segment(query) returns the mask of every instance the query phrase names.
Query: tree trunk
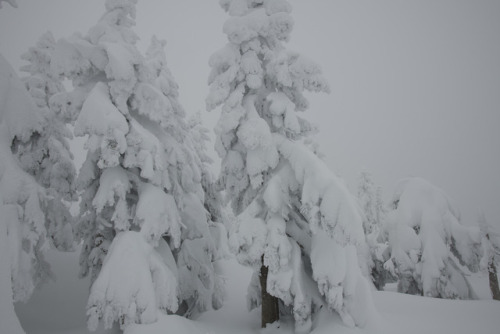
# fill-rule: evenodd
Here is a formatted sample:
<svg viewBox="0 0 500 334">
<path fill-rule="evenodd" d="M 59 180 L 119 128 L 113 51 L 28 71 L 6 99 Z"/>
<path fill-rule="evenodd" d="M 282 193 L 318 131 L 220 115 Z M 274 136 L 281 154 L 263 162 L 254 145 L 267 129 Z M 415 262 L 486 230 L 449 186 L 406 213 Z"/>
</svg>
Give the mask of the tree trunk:
<svg viewBox="0 0 500 334">
<path fill-rule="evenodd" d="M 268 267 L 263 265 L 261 266 L 260 275 L 261 295 L 262 301 L 261 324 L 262 328 L 265 328 L 267 324 L 273 323 L 279 320 L 279 309 L 278 298 L 271 295 L 267 292 L 267 285 Z"/>
<path fill-rule="evenodd" d="M 489 273 L 489 279 L 490 289 L 492 293 L 492 296 L 494 300 L 500 300 L 500 291 L 498 281 L 496 266 L 492 260 L 489 265 L 488 271 Z"/>
</svg>

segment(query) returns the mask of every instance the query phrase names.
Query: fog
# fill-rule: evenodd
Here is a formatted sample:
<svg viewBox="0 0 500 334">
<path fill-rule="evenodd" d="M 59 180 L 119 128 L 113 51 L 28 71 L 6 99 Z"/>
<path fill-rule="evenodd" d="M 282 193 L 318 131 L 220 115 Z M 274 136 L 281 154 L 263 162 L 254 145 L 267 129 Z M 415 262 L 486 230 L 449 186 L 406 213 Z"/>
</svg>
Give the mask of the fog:
<svg viewBox="0 0 500 334">
<path fill-rule="evenodd" d="M 445 190 L 461 211 L 464 223 L 473 223 L 481 209 L 491 223 L 500 227 L 500 41 L 500 1 L 466 0 L 373 1 L 289 0 L 294 8 L 295 27 L 289 47 L 306 55 L 321 65 L 330 84 L 332 93 L 328 95 L 309 94 L 311 105 L 305 116 L 317 123 L 320 130 L 316 138 L 329 166 L 344 179 L 354 193 L 360 172 L 365 169 L 372 174 L 375 183 L 381 186 L 386 200 L 390 199 L 394 187 L 399 179 L 409 176 L 421 176 Z M 208 92 L 208 57 L 227 42 L 221 30 L 226 16 L 217 1 L 197 0 L 167 1 L 157 0 L 139 0 L 136 31 L 141 38 L 139 46 L 144 51 L 153 33 L 167 42 L 167 55 L 170 69 L 180 85 L 180 101 L 189 113 L 201 112 L 208 127 L 214 127 L 219 111 L 206 112 L 204 100 Z M 14 9 L 5 3 L 0 13 L 0 51 L 17 70 L 23 64 L 19 57 L 46 31 L 50 30 L 57 39 L 77 32 L 86 33 L 104 12 L 103 0 L 18 0 L 19 8 Z"/>
</svg>

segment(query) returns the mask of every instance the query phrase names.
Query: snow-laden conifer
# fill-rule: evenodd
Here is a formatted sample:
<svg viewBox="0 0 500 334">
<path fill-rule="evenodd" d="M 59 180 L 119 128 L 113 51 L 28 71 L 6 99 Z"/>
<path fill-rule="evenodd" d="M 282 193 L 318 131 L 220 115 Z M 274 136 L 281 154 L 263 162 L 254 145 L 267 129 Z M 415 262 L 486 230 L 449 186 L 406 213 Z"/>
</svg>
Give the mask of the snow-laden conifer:
<svg viewBox="0 0 500 334">
<path fill-rule="evenodd" d="M 63 200 L 71 200 L 70 190 L 74 174 L 71 154 L 67 150 L 64 126 L 59 123 L 54 124 L 52 115 L 47 107 L 47 100 L 41 101 L 47 92 L 41 91 L 30 95 L 7 61 L 0 54 L 0 269 L 0 322 L 3 331 L 15 334 L 23 332 L 14 310 L 12 302 L 25 301 L 31 296 L 35 288 L 52 276 L 48 262 L 44 258 L 45 251 L 51 246 L 65 250 L 71 249 L 73 245 L 71 219 L 67 205 Z M 7 0 L 10 5 L 17 7 L 15 0 Z M 44 85 L 44 79 L 37 81 L 40 87 Z"/>
<path fill-rule="evenodd" d="M 17 141 L 15 152 L 24 170 L 33 175 L 39 184 L 46 189 L 49 199 L 47 203 L 46 214 L 48 219 L 47 228 L 50 239 L 56 248 L 60 250 L 73 250 L 72 217 L 69 210 L 70 202 L 76 199 L 73 185 L 76 173 L 73 161 L 73 156 L 70 151 L 69 140 L 73 138 L 71 132 L 66 123 L 70 121 L 64 115 L 56 113 L 50 105 L 50 101 L 53 96 L 64 91 L 61 79 L 53 74 L 50 69 L 52 53 L 55 47 L 55 41 L 51 33 L 44 33 L 35 46 L 31 48 L 21 57 L 29 63 L 21 69 L 30 75 L 23 79 L 26 88 L 37 105 L 44 120 L 44 130 L 31 137 L 29 142 L 22 143 Z"/>
<path fill-rule="evenodd" d="M 363 171 L 360 176 L 358 184 L 357 196 L 364 214 L 363 228 L 366 235 L 370 234 L 382 223 L 385 212 L 382 199 L 380 188 L 375 186 L 370 173 L 366 171 Z"/>
<path fill-rule="evenodd" d="M 82 193 L 77 234 L 83 241 L 81 257 L 81 275 L 91 275 L 92 285 L 88 303 L 88 326 L 94 330 L 101 318 L 108 328 L 117 320 L 123 328 L 131 323 L 147 323 L 155 321 L 159 310 L 188 316 L 215 306 L 220 306 L 221 284 L 213 264 L 218 251 L 211 233 L 209 218 L 204 206 L 205 196 L 202 185 L 203 163 L 197 151 L 185 118 L 185 113 L 178 101 L 178 87 L 166 65 L 164 42 L 154 38 L 146 54 L 142 55 L 136 47 L 137 36 L 132 29 L 135 23 L 136 0 L 106 0 L 106 12 L 95 26 L 85 36 L 77 35 L 57 41 L 51 64 L 51 71 L 72 81 L 73 91 L 56 94 L 50 102 L 58 112 L 75 120 L 74 131 L 76 136 L 87 136 L 87 157 L 80 171 L 76 186 Z"/>
<path fill-rule="evenodd" d="M 387 239 L 382 230 L 382 225 L 385 219 L 386 212 L 382 198 L 381 187 L 376 187 L 369 172 L 363 171 L 360 175 L 357 192 L 357 197 L 363 213 L 364 213 L 363 222 L 363 228 L 365 235 L 366 243 L 358 245 L 358 251 L 361 267 L 364 274 L 371 279 L 374 285 L 378 290 L 382 290 L 385 284 L 389 282 L 393 282 L 395 278 L 389 271 L 384 268 L 384 263 L 389 259 Z"/>
<path fill-rule="evenodd" d="M 6 60 L 0 54 L 0 240 L 0 310 L 0 321 L 2 328 L 10 333 L 23 333 L 14 311 L 12 301 L 26 301 L 31 295 L 36 287 L 51 276 L 50 268 L 44 257 L 44 253 L 50 245 L 48 240 L 46 206 L 50 199 L 46 190 L 39 184 L 35 178 L 23 169 L 23 165 L 18 159 L 16 153 L 19 147 L 27 146 L 33 140 L 40 137 L 46 125 L 42 114 L 33 101 L 22 83 Z"/>
<path fill-rule="evenodd" d="M 362 219 L 357 204 L 344 185 L 302 141 L 315 128 L 299 114 L 309 106 L 304 91 L 327 92 L 329 88 L 318 65 L 298 53 L 286 49 L 283 43 L 288 40 L 293 26 L 290 4 L 284 0 L 225 0 L 220 3 L 230 16 L 223 28 L 229 42 L 210 57 L 211 72 L 209 78 L 210 92 L 206 101 L 208 110 L 221 106 L 221 115 L 216 128 L 216 149 L 222 160 L 220 183 L 226 191 L 238 220 L 230 233 L 230 245 L 240 263 L 253 267 L 255 271 L 248 294 L 250 308 L 257 307 L 262 303 L 262 326 L 277 319 L 280 312 L 293 314 L 297 331 L 310 331 L 312 323 L 312 315 L 323 305 L 340 314 L 345 323 L 352 326 L 365 324 L 371 311 L 369 288 L 358 266 L 356 244 L 363 241 Z"/>
<path fill-rule="evenodd" d="M 385 263 L 385 267 L 399 277 L 398 292 L 443 298 L 455 298 L 466 299 L 475 298 L 475 294 L 466 278 L 467 273 L 471 270 L 477 270 L 480 239 L 480 234 L 477 228 L 464 226 L 460 222 L 460 215 L 444 191 L 440 189 L 421 178 L 408 178 L 399 182 L 393 197 L 393 208 L 388 214 L 385 228 L 388 238 L 390 253 L 390 259 Z"/>
<path fill-rule="evenodd" d="M 211 235 L 216 238 L 217 255 L 217 259 L 227 258 L 230 254 L 227 245 L 227 231 L 226 226 L 231 223 L 231 219 L 228 215 L 228 210 L 222 206 L 223 200 L 220 187 L 214 179 L 213 173 L 211 169 L 214 160 L 208 155 L 208 144 L 210 141 L 209 130 L 202 125 L 201 113 L 197 113 L 189 119 L 188 124 L 193 142 L 195 148 L 202 164 L 202 185 L 204 193 L 204 205 L 209 217 Z"/>
</svg>

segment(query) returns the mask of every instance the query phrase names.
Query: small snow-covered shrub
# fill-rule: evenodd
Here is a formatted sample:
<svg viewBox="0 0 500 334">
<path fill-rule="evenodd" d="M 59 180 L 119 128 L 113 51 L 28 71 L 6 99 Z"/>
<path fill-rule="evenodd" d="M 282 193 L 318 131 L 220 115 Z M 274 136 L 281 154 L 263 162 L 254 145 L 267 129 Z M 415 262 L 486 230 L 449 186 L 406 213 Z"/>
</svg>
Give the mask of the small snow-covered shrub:
<svg viewBox="0 0 500 334">
<path fill-rule="evenodd" d="M 459 214 L 444 191 L 438 188 L 421 178 L 411 178 L 400 181 L 393 196 L 393 209 L 389 214 L 384 228 L 388 238 L 390 253 L 390 258 L 386 263 L 386 267 L 399 277 L 398 292 L 443 298 L 455 298 L 466 299 L 475 298 L 475 294 L 466 278 L 468 270 L 476 270 L 479 260 L 480 234 L 478 228 L 461 225 Z"/>
</svg>

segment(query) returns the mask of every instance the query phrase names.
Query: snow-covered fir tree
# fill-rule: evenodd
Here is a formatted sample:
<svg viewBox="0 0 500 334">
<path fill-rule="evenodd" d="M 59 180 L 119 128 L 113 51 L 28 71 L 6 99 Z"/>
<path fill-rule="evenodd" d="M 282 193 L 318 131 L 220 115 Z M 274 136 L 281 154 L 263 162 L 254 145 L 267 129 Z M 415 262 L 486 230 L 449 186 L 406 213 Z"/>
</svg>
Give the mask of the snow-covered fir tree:
<svg viewBox="0 0 500 334">
<path fill-rule="evenodd" d="M 311 328 L 313 314 L 323 305 L 338 313 L 347 325 L 364 325 L 371 314 L 371 291 L 358 266 L 356 244 L 364 241 L 361 216 L 356 202 L 344 185 L 302 141 L 315 129 L 300 113 L 309 107 L 303 91 L 327 92 L 329 88 L 318 65 L 301 55 L 286 49 L 284 43 L 289 39 L 293 24 L 290 4 L 284 0 L 224 0 L 219 3 L 230 16 L 222 28 L 229 41 L 226 46 L 211 56 L 210 92 L 206 101 L 208 110 L 221 106 L 221 115 L 216 128 L 216 149 L 222 160 L 220 183 L 224 188 L 238 219 L 230 234 L 230 246 L 240 263 L 255 268 L 248 296 L 250 309 L 262 305 L 262 326 L 278 320 L 279 314 L 293 314 L 296 332 L 308 332 Z"/>
<path fill-rule="evenodd" d="M 64 115 L 56 113 L 50 106 L 51 97 L 64 91 L 61 78 L 55 76 L 50 72 L 51 60 L 51 54 L 55 47 L 55 41 L 51 33 L 46 33 L 40 38 L 35 47 L 31 47 L 22 57 L 28 64 L 21 69 L 30 75 L 23 79 L 27 89 L 38 107 L 44 119 L 44 127 L 43 131 L 32 137 L 29 142 L 25 143 L 16 142 L 16 148 L 15 152 L 24 170 L 35 177 L 38 183 L 45 188 L 50 199 L 47 203 L 46 213 L 48 220 L 47 228 L 51 241 L 58 250 L 73 250 L 72 218 L 69 208 L 70 202 L 76 199 L 73 185 L 76 173 L 69 145 L 72 135 L 66 124 L 69 120 Z"/>
<path fill-rule="evenodd" d="M 59 196 L 58 191 L 71 181 L 72 163 L 68 164 L 67 178 L 60 179 L 60 170 L 50 173 L 57 155 L 64 151 L 50 145 L 57 145 L 58 139 L 50 140 L 50 136 L 57 136 L 57 128 L 52 126 L 46 110 L 38 108 L 9 63 L 0 54 L 0 277 L 0 323 L 3 332 L 14 334 L 20 334 L 24 332 L 15 313 L 13 302 L 28 300 L 35 288 L 52 276 L 48 262 L 44 258 L 45 251 L 52 245 L 62 249 L 70 248 L 72 244 L 71 229 L 66 214 L 66 208 L 60 200 L 66 193 Z M 10 5 L 17 7 L 15 0 L 7 0 Z"/>
<path fill-rule="evenodd" d="M 489 284 L 493 299 L 500 300 L 500 292 L 497 267 L 500 263 L 500 233 L 494 230 L 485 217 L 484 213 L 480 213 L 478 220 L 478 224 L 481 232 L 482 239 L 481 243 L 482 247 L 482 257 L 480 263 L 480 268 L 483 270 L 488 272 Z"/>
<path fill-rule="evenodd" d="M 370 278 L 374 285 L 378 290 L 382 290 L 386 283 L 395 281 L 395 277 L 390 272 L 384 268 L 384 263 L 389 259 L 387 240 L 381 230 L 381 226 L 385 218 L 386 212 L 382 198 L 381 187 L 376 187 L 369 172 L 363 171 L 360 175 L 357 192 L 357 197 L 363 213 L 363 228 L 366 240 L 366 244 L 360 244 L 358 250 L 362 269 L 365 275 Z"/>
<path fill-rule="evenodd" d="M 164 51 L 165 42 L 153 38 L 151 45 L 147 53 L 147 61 L 149 65 L 158 75 L 156 82 L 161 91 L 169 98 L 172 106 L 173 115 L 177 115 L 176 120 L 171 122 L 166 128 L 172 137 L 168 140 L 167 152 L 177 152 L 167 171 L 174 176 L 174 194 L 180 190 L 175 196 L 176 202 L 181 208 L 180 214 L 183 225 L 180 248 L 174 254 L 179 271 L 180 293 L 180 308 L 176 313 L 190 317 L 211 308 L 217 309 L 222 306 L 223 292 L 223 283 L 214 266 L 214 262 L 222 257 L 221 249 L 226 242 L 226 233 L 220 218 L 220 196 L 213 186 L 210 170 L 211 161 L 206 152 L 207 129 L 203 128 L 200 121 L 195 126 L 191 121 L 186 124 L 184 113 L 177 100 L 178 92 L 178 87 L 168 68 Z M 167 105 L 167 111 L 172 110 Z"/>
<path fill-rule="evenodd" d="M 383 204 L 382 196 L 380 187 L 376 187 L 369 172 L 363 171 L 359 178 L 357 193 L 357 196 L 364 214 L 363 228 L 366 235 L 370 234 L 379 227 L 383 218 L 385 211 Z"/>
<path fill-rule="evenodd" d="M 188 124 L 196 151 L 202 163 L 202 185 L 204 192 L 204 205 L 208 215 L 209 219 L 211 234 L 216 240 L 215 244 L 218 250 L 217 259 L 227 258 L 230 254 L 227 245 L 227 231 L 226 226 L 230 224 L 227 210 L 222 206 L 223 200 L 220 187 L 214 178 L 211 168 L 214 160 L 208 155 L 208 144 L 210 141 L 209 130 L 202 125 L 201 113 L 198 112 L 188 120 Z"/>
<path fill-rule="evenodd" d="M 194 146 L 202 164 L 202 184 L 205 194 L 205 207 L 210 216 L 211 221 L 222 221 L 222 209 L 221 205 L 222 201 L 222 197 L 217 185 L 214 181 L 213 175 L 210 168 L 213 163 L 213 159 L 209 155 L 207 151 L 208 149 L 208 144 L 210 141 L 209 130 L 202 125 L 202 120 L 201 115 L 199 112 L 188 119 L 188 126 L 193 140 Z"/>
<path fill-rule="evenodd" d="M 392 211 L 389 212 L 384 229 L 388 236 L 390 259 L 385 263 L 385 267 L 399 277 L 398 292 L 443 298 L 465 299 L 476 298 L 475 294 L 466 278 L 466 274 L 471 270 L 476 271 L 479 263 L 480 234 L 477 228 L 464 226 L 460 222 L 460 215 L 450 201 L 445 192 L 421 178 L 408 178 L 399 182 L 394 193 Z"/>
<path fill-rule="evenodd" d="M 38 92 L 34 87 L 36 82 L 42 87 L 46 83 L 44 78 L 28 79 L 32 83 L 31 96 L 6 60 L 0 56 L 0 236 L 1 269 L 0 298 L 3 304 L 0 318 L 3 329 L 10 333 L 23 333 L 12 306 L 13 301 L 26 301 L 31 295 L 35 288 L 52 276 L 48 262 L 44 258 L 45 251 L 52 246 L 65 251 L 73 248 L 71 217 L 66 201 L 71 201 L 71 185 L 75 175 L 71 155 L 68 150 L 65 128 L 49 110 L 46 99 L 42 101 L 47 92 L 42 89 Z M 35 55 L 31 60 L 32 70 L 44 61 L 37 62 Z M 16 1 L 10 0 L 9 4 L 16 8 Z M 38 48 L 45 48 L 41 41 Z"/>
<path fill-rule="evenodd" d="M 77 235 L 83 242 L 81 257 L 81 275 L 91 275 L 92 285 L 88 303 L 88 326 L 94 330 L 101 318 L 109 328 L 116 320 L 122 328 L 131 323 L 148 323 L 157 320 L 158 310 L 190 316 L 207 309 L 221 306 L 221 283 L 213 264 L 217 255 L 217 247 L 210 226 L 215 226 L 204 207 L 205 195 L 202 184 L 203 162 L 185 119 L 185 113 L 178 101 L 178 87 L 166 65 L 163 42 L 154 37 L 145 56 L 136 47 L 137 36 L 132 29 L 135 23 L 136 0 L 107 0 L 105 4 L 106 12 L 95 26 L 85 36 L 77 35 L 58 41 L 52 56 L 51 71 L 72 81 L 73 90 L 55 95 L 50 101 L 55 109 L 75 120 L 74 131 L 76 136 L 89 136 L 85 146 L 88 153 L 77 180 L 77 187 L 82 193 Z"/>
<path fill-rule="evenodd" d="M 47 204 L 50 198 L 47 190 L 38 183 L 34 176 L 25 171 L 26 164 L 21 163 L 18 158 L 18 152 L 21 147 L 29 151 L 29 145 L 38 139 L 46 128 L 45 120 L 41 112 L 37 107 L 26 90 L 23 84 L 7 61 L 0 54 L 0 242 L 0 320 L 2 331 L 15 334 L 24 333 L 15 314 L 12 302 L 19 301 L 26 301 L 31 295 L 36 287 L 51 277 L 50 268 L 44 257 L 44 253 L 50 245 L 47 233 Z"/>
</svg>

